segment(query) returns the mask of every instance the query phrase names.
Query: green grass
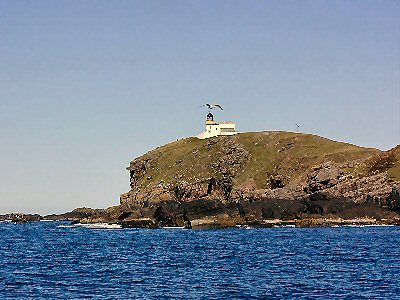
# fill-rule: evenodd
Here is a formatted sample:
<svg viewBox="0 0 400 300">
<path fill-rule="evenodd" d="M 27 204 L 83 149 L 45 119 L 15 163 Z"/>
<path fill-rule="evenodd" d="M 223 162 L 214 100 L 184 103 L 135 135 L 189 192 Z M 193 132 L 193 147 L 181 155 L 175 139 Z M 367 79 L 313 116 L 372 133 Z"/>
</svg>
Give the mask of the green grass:
<svg viewBox="0 0 400 300">
<path fill-rule="evenodd" d="M 240 141 L 251 154 L 252 159 L 246 170 L 237 180 L 239 182 L 251 177 L 255 180 L 258 187 L 263 188 L 268 187 L 268 181 L 270 174 L 277 174 L 285 176 L 290 181 L 299 180 L 310 167 L 329 161 L 339 163 L 357 159 L 370 155 L 375 150 L 367 149 L 344 143 L 335 142 L 330 140 L 313 135 L 292 133 L 288 132 L 266 132 L 264 133 L 248 133 L 237 136 Z"/>
<path fill-rule="evenodd" d="M 222 139 L 231 139 L 237 145 L 244 148 L 249 154 L 248 160 L 241 167 L 234 181 L 235 185 L 239 185 L 250 178 L 254 179 L 258 188 L 267 188 L 270 174 L 279 174 L 285 176 L 290 181 L 295 181 L 305 176 L 306 171 L 315 165 L 330 161 L 340 164 L 345 164 L 349 161 L 363 160 L 382 152 L 375 149 L 358 147 L 350 144 L 334 141 L 314 135 L 288 132 L 259 132 L 255 133 L 243 133 L 230 137 L 220 137 L 204 140 L 200 140 L 196 138 L 189 138 L 170 143 L 153 150 L 137 159 L 149 159 L 154 162 L 144 177 L 152 179 L 144 179 L 143 185 L 148 188 L 154 187 L 162 181 L 166 184 L 176 181 L 194 182 L 216 176 L 211 166 L 220 158 L 221 145 L 224 144 Z M 391 175 L 399 180 L 400 167 L 399 163 L 395 168 L 389 170 Z M 345 168 L 347 172 L 352 173 L 362 172 L 361 168 Z M 176 175 L 180 176 L 177 180 L 173 179 Z M 214 141 L 219 143 L 208 145 Z"/>
<path fill-rule="evenodd" d="M 396 157 L 396 161 L 394 167 L 390 168 L 388 171 L 388 175 L 389 179 L 397 181 L 400 181 L 400 146 L 397 146 L 397 147 L 391 150 L 392 151 L 393 151 Z"/>
</svg>

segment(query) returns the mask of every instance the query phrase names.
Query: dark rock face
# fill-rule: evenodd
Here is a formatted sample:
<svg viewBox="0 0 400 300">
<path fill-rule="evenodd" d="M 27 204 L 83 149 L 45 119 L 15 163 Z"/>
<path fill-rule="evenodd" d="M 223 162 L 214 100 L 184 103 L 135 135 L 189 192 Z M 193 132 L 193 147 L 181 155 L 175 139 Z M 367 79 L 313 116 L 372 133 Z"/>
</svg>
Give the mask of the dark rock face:
<svg viewBox="0 0 400 300">
<path fill-rule="evenodd" d="M 239 199 L 232 199 L 228 201 L 207 197 L 200 199 L 184 202 L 173 200 L 161 202 L 158 206 L 150 206 L 144 209 L 136 208 L 141 211 L 141 215 L 120 220 L 119 223 L 130 227 L 144 227 L 148 228 L 165 227 L 206 228 L 220 228 L 245 225 L 267 227 L 271 225 L 267 221 L 278 219 L 284 222 L 313 218 L 342 218 L 340 219 L 366 217 L 380 219 L 397 217 L 374 202 L 357 203 L 345 197 L 336 197 L 327 192 L 319 191 L 311 194 L 305 194 L 299 198 L 269 198 L 264 196 L 258 197 L 246 197 Z M 398 195 L 396 190 L 390 197 L 394 197 L 396 203 Z M 318 225 L 311 222 L 308 226 Z"/>
<path fill-rule="evenodd" d="M 378 199 L 376 202 L 372 197 L 372 200 L 382 207 L 384 207 L 394 212 L 396 212 L 400 213 L 400 187 L 393 187 L 393 188 L 390 194 L 382 201 L 381 202 L 379 198 Z"/>
<path fill-rule="evenodd" d="M 272 175 L 270 178 L 270 183 L 271 189 L 281 188 L 285 187 L 286 184 L 285 183 L 286 180 L 285 180 L 284 176 L 280 175 Z"/>
<path fill-rule="evenodd" d="M 77 208 L 70 212 L 68 212 L 61 214 L 55 214 L 47 215 L 43 218 L 46 220 L 63 220 L 78 221 L 92 216 L 98 214 L 102 212 L 102 210 L 82 207 L 84 208 Z"/>
<path fill-rule="evenodd" d="M 307 176 L 307 183 L 306 192 L 314 192 L 328 188 L 337 185 L 343 173 L 341 170 L 331 164 L 328 163 L 323 165 L 315 167 L 312 170 Z"/>
<path fill-rule="evenodd" d="M 296 224 L 296 226 L 326 226 L 339 224 L 331 221 L 322 221 L 327 218 L 340 219 L 368 218 L 364 222 L 372 224 L 371 218 L 378 220 L 388 219 L 400 223 L 399 209 L 400 205 L 399 188 L 382 181 L 380 176 L 364 179 L 344 177 L 341 170 L 329 167 L 328 170 L 321 168 L 317 170 L 313 170 L 304 185 L 297 186 L 290 185 L 269 190 L 252 190 L 238 194 L 225 194 L 219 190 L 218 182 L 210 180 L 211 183 L 202 196 L 197 198 L 173 197 L 169 200 L 157 201 L 138 201 L 130 206 L 129 210 L 122 209 L 117 222 L 128 227 L 140 227 L 153 228 L 162 227 L 209 228 L 219 228 L 248 225 L 259 227 L 268 227 L 272 226 L 269 220 L 280 220 L 278 224 Z"/>
</svg>

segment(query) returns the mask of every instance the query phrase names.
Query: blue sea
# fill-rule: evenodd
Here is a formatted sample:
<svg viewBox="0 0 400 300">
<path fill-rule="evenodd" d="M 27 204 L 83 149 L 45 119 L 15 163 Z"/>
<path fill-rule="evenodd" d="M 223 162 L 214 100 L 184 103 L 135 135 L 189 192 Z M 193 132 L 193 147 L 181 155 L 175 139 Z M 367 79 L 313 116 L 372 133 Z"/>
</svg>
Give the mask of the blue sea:
<svg viewBox="0 0 400 300">
<path fill-rule="evenodd" d="M 203 230 L 167 229 L 95 229 L 65 226 L 63 222 L 36 222 L 24 224 L 0 223 L 0 299 L 225 299 L 400 299 L 400 227 L 292 228 Z"/>
</svg>

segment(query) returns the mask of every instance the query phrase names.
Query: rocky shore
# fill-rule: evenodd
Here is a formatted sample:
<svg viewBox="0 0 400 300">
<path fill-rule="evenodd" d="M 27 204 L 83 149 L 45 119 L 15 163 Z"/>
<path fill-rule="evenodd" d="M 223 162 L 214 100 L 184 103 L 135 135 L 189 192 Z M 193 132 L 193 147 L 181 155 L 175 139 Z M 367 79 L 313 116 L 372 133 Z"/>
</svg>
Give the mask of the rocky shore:
<svg viewBox="0 0 400 300">
<path fill-rule="evenodd" d="M 37 214 L 33 214 L 15 213 L 10 213 L 8 214 L 0 215 L 0 221 L 2 222 L 9 221 L 7 222 L 21 223 L 25 223 L 35 221 L 39 221 L 43 218 L 41 215 Z"/>
<path fill-rule="evenodd" d="M 132 161 L 129 166 L 130 190 L 120 196 L 120 204 L 106 209 L 80 208 L 68 213 L 36 218 L 48 220 L 67 220 L 83 223 L 100 223 L 119 224 L 124 227 L 156 228 L 165 227 L 181 227 L 197 229 L 237 227 L 264 227 L 293 226 L 297 227 L 361 225 L 400 225 L 400 145 L 386 152 L 333 141 L 313 135 L 284 132 L 241 133 L 228 137 L 217 137 L 206 140 L 188 138 L 159 147 Z"/>
</svg>

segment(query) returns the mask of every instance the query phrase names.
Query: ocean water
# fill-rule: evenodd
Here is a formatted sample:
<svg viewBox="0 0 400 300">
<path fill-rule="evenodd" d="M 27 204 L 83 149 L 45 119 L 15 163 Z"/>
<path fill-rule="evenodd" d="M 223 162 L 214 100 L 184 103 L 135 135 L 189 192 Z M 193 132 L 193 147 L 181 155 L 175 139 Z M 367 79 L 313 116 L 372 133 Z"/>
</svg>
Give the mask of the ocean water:
<svg viewBox="0 0 400 300">
<path fill-rule="evenodd" d="M 0 299 L 206 299 L 400 299 L 400 227 L 371 227 L 240 229 L 212 230 L 144 229 L 96 229 L 62 226 L 60 222 L 37 222 L 25 224 L 0 223 Z"/>
</svg>

